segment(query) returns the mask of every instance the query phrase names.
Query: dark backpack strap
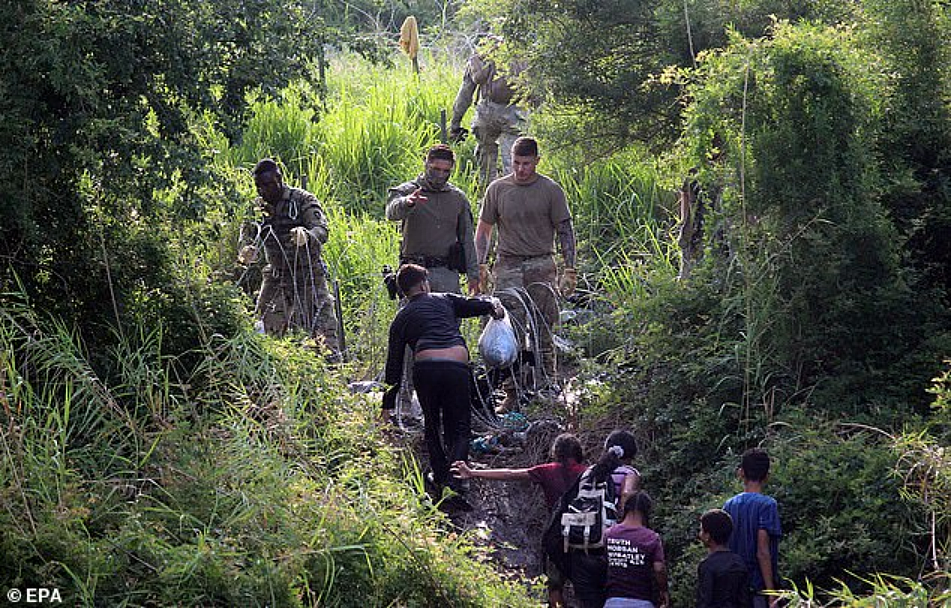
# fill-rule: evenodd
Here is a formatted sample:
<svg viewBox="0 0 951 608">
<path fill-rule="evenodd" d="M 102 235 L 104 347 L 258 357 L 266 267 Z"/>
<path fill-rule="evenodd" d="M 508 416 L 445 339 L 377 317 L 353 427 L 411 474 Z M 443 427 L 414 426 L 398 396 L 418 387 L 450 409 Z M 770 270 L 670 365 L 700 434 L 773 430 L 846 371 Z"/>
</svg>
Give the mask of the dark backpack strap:
<svg viewBox="0 0 951 608">
<path fill-rule="evenodd" d="M 564 550 L 564 540 L 561 527 L 561 515 L 568 511 L 568 506 L 578 493 L 582 478 L 590 472 L 590 466 L 587 470 L 577 477 L 573 483 L 560 497 L 553 510 L 548 524 L 542 536 L 542 545 L 548 558 L 566 577 L 570 578 L 568 553 Z"/>
</svg>

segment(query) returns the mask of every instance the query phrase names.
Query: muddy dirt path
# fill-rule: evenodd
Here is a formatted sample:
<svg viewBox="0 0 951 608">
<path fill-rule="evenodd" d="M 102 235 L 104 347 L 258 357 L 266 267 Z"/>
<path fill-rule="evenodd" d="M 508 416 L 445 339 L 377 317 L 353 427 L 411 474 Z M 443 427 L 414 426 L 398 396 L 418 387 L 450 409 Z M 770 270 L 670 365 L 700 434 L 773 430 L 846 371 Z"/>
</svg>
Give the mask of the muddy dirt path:
<svg viewBox="0 0 951 608">
<path fill-rule="evenodd" d="M 548 606 L 541 538 L 550 516 L 541 488 L 534 483 L 468 479 L 465 500 L 472 509 L 463 509 L 445 500 L 442 509 L 459 532 L 469 535 L 473 542 L 486 548 L 493 566 L 503 578 L 524 586 L 541 606 Z M 568 389 L 574 376 L 574 372 L 564 376 L 562 382 L 566 390 L 559 395 L 546 399 L 537 396 L 521 420 L 522 424 L 506 430 L 508 417 L 500 418 L 489 410 L 474 413 L 472 421 L 473 446 L 470 450 L 469 464 L 474 468 L 527 468 L 550 461 L 550 448 L 556 436 L 565 431 L 571 410 L 578 405 L 577 395 Z M 417 402 L 413 399 L 398 402 L 391 439 L 393 443 L 412 448 L 425 471 L 428 461 L 422 427 L 422 415 Z M 429 488 L 430 495 L 435 501 L 440 498 Z M 570 586 L 565 597 L 571 602 Z"/>
<path fill-rule="evenodd" d="M 528 482 L 511 482 L 470 479 L 466 499 L 472 507 L 471 511 L 450 510 L 449 517 L 457 527 L 472 534 L 474 539 L 488 547 L 495 567 L 503 577 L 525 583 L 542 604 L 547 598 L 544 585 L 542 553 L 540 539 L 550 517 L 541 489 L 535 484 Z M 470 456 L 470 465 L 476 468 L 526 468 L 548 461 L 549 447 L 557 434 L 562 430 L 556 420 L 535 420 L 529 428 L 522 445 L 504 449 L 497 453 L 475 453 Z"/>
</svg>

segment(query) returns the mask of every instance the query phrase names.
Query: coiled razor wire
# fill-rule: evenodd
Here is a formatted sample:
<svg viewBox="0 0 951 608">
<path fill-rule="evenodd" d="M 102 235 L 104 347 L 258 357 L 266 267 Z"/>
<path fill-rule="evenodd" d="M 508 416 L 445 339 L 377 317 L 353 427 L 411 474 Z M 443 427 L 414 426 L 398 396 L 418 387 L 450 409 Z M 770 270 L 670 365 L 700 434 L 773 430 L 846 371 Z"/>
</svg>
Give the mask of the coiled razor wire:
<svg viewBox="0 0 951 608">
<path fill-rule="evenodd" d="M 261 222 L 254 222 L 255 235 L 250 244 L 257 250 L 256 255 L 261 255 L 267 245 L 274 241 L 281 253 L 283 264 L 280 280 L 282 296 L 285 289 L 286 273 L 290 274 L 291 287 L 293 295 L 291 307 L 287 310 L 286 297 L 282 297 L 278 302 L 260 303 L 264 305 L 279 304 L 283 310 L 288 329 L 300 327 L 312 335 L 316 327 L 321 309 L 321 302 L 317 295 L 314 260 L 318 252 L 312 250 L 310 237 L 303 247 L 294 247 L 293 261 L 283 244 L 270 226 L 264 228 Z M 252 265 L 248 264 L 236 283 L 243 284 Z M 320 270 L 332 280 L 328 267 L 324 262 L 319 261 Z M 307 294 L 313 305 L 310 310 L 309 319 L 304 316 L 308 310 L 304 303 Z M 288 216 L 293 220 L 297 215 L 297 205 L 293 201 Z M 295 272 L 305 264 L 300 264 L 302 254 L 306 262 L 306 272 Z M 264 310 L 258 310 L 256 301 L 255 308 L 255 316 L 264 314 Z M 246 242 L 244 235 L 239 235 L 239 242 Z M 300 289 L 302 280 L 305 289 Z"/>
<path fill-rule="evenodd" d="M 546 332 L 552 343 L 553 367 L 557 370 L 557 349 L 553 327 L 547 321 L 526 287 L 513 287 L 495 291 L 495 296 L 502 294 L 510 297 L 524 313 L 525 324 L 510 315 L 513 327 L 522 342 L 519 347 L 528 346 L 528 350 L 535 356 L 530 387 L 523 383 L 523 372 L 511 368 L 511 375 L 515 390 L 517 411 L 520 403 L 536 391 L 556 384 L 555 379 L 549 376 L 540 351 L 540 337 Z M 495 411 L 495 388 L 491 380 L 487 391 L 480 380 L 477 368 L 472 366 L 472 384 L 477 403 L 472 403 L 472 414 L 476 421 L 494 430 L 507 430 L 505 418 Z M 261 253 L 267 239 L 275 239 L 283 257 L 285 268 L 297 268 L 302 253 L 306 258 L 310 278 L 314 275 L 314 257 L 309 239 L 303 248 L 295 247 L 293 260 L 272 229 L 263 230 L 261 222 L 254 222 L 255 234 L 251 244 Z M 304 328 L 312 334 L 320 311 L 315 281 L 310 280 L 310 290 L 313 303 L 313 313 L 309 320 L 299 316 L 306 310 L 302 296 L 299 273 L 290 272 L 293 294 L 292 310 L 284 310 L 289 328 L 295 311 L 302 311 L 295 316 L 301 319 Z M 412 396 L 402 394 L 397 399 L 396 418 L 400 428 L 405 432 L 404 418 L 418 418 L 421 413 L 414 407 Z M 527 287 L 539 286 L 550 291 L 557 302 L 557 294 L 550 283 L 536 282 Z M 250 263 L 236 282 L 242 285 L 250 269 Z M 321 261 L 321 269 L 326 273 L 330 273 L 327 265 Z M 376 376 L 376 381 L 382 381 L 383 373 L 382 369 Z M 500 372 L 485 371 L 488 376 Z M 246 237 L 242 235 L 239 242 L 246 242 Z"/>
<path fill-rule="evenodd" d="M 548 332 L 552 345 L 551 355 L 557 371 L 557 349 L 554 343 L 554 334 L 552 326 L 544 318 L 539 307 L 525 287 L 514 287 L 498 290 L 493 294 L 497 297 L 501 294 L 507 296 L 519 306 L 524 313 L 524 324 L 513 315 L 509 316 L 519 340 L 527 340 L 529 349 L 535 359 L 531 376 L 532 386 L 528 387 L 523 383 L 522 372 L 511 367 L 511 374 L 515 389 L 516 407 L 514 411 L 518 413 L 518 407 L 525 397 L 538 390 L 556 384 L 545 368 L 540 347 L 542 332 Z M 496 430 L 508 430 L 506 419 L 495 411 L 494 387 L 491 382 L 487 394 L 483 390 L 483 384 L 479 380 L 477 372 L 473 369 L 473 382 L 477 404 L 473 402 L 472 411 L 475 419 L 487 427 Z M 536 282 L 529 287 L 540 286 L 549 290 L 557 302 L 557 294 L 549 283 Z M 519 350 L 526 345 L 521 343 Z M 489 371 L 490 380 L 493 372 Z M 519 367 L 524 364 L 520 362 Z"/>
</svg>

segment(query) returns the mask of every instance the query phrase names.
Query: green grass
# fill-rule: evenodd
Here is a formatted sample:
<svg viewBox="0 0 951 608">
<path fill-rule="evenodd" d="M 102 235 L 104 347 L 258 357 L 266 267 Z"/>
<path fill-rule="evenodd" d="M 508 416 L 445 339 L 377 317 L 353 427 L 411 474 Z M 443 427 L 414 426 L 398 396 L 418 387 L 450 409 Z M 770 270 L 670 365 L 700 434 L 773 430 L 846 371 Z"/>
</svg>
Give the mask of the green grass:
<svg viewBox="0 0 951 608">
<path fill-rule="evenodd" d="M 131 332 L 116 354 L 117 380 L 108 384 L 93 374 L 80 346 L 64 327 L 10 307 L 0 310 L 1 393 L 0 442 L 2 552 L 0 580 L 6 587 L 58 587 L 69 605 L 285 606 L 494 605 L 530 605 L 520 590 L 501 582 L 475 558 L 477 553 L 465 537 L 448 534 L 446 520 L 405 474 L 408 456 L 387 446 L 375 422 L 376 404 L 348 394 L 336 376 L 328 373 L 321 359 L 290 341 L 275 341 L 247 333 L 229 339 L 217 335 L 198 348 L 201 364 L 186 377 L 170 380 L 182 371 L 175 359 L 159 354 L 162 333 Z"/>
<path fill-rule="evenodd" d="M 424 151 L 440 139 L 441 111 L 446 111 L 448 122 L 459 79 L 457 68 L 450 63 L 432 58 L 423 58 L 425 69 L 417 76 L 396 56 L 397 68 L 380 66 L 349 56 L 334 63 L 328 77 L 328 99 L 320 101 L 305 83 L 295 85 L 284 92 L 280 100 L 255 102 L 252 107 L 252 117 L 241 143 L 224 156 L 232 165 L 248 167 L 262 157 L 271 156 L 283 162 L 291 174 L 288 182 L 303 183 L 323 201 L 353 213 L 367 212 L 382 218 L 387 189 L 416 175 L 421 171 Z M 458 147 L 460 169 L 453 178 L 454 183 L 471 195 L 475 194 L 475 176 L 469 168 L 472 142 Z"/>
<path fill-rule="evenodd" d="M 466 536 L 455 534 L 422 491 L 420 466 L 409 450 L 386 440 L 374 422 L 376 399 L 348 394 L 343 380 L 373 378 L 384 365 L 387 327 L 397 308 L 382 286 L 380 267 L 397 262 L 398 227 L 382 217 L 387 188 L 418 174 L 424 150 L 437 140 L 440 110 L 449 109 L 460 77 L 456 65 L 426 56 L 418 79 L 401 56 L 388 68 L 341 56 L 331 69 L 326 100 L 305 83 L 295 84 L 275 100 L 256 100 L 243 139 L 232 146 L 212 126 L 195 124 L 210 161 L 226 182 L 219 206 L 208 209 L 203 223 L 176 233 L 183 299 L 175 329 L 157 322 L 155 294 L 143 293 L 114 349 L 94 355 L 108 373 L 99 377 L 78 339 L 67 328 L 37 316 L 25 304 L 0 310 L 0 521 L 1 581 L 10 587 L 39 582 L 68 590 L 67 601 L 78 605 L 463 606 L 529 605 L 530 600 L 488 570 Z M 675 199 L 659 166 L 633 148 L 595 159 L 543 139 L 543 170 L 564 185 L 575 220 L 582 272 L 595 296 L 589 323 L 570 330 L 593 358 L 579 363 L 598 379 L 612 362 L 623 364 L 611 382 L 599 380 L 590 391 L 604 393 L 603 402 L 581 412 L 581 421 L 628 415 L 667 445 L 644 444 L 644 453 L 664 456 L 645 468 L 653 485 L 697 467 L 695 501 L 707 497 L 699 482 L 742 430 L 731 418 L 753 419 L 752 402 L 716 404 L 712 395 L 700 394 L 708 372 L 724 394 L 738 370 L 748 370 L 742 386 L 767 386 L 771 378 L 753 364 L 770 355 L 760 347 L 771 321 L 743 310 L 752 297 L 769 311 L 775 285 L 749 273 L 746 293 L 709 307 L 715 289 L 689 289 L 676 282 Z M 249 317 L 233 324 L 234 291 L 208 288 L 233 279 L 237 237 L 254 195 L 248 169 L 264 155 L 283 162 L 289 184 L 304 185 L 322 200 L 332 228 L 323 256 L 341 296 L 351 363 L 330 371 L 299 336 L 276 341 L 251 334 Z M 872 597 L 894 598 L 898 605 L 947 602 L 945 579 L 925 584 L 869 577 L 867 596 L 848 590 L 799 593 L 793 602 L 875 606 Z M 478 202 L 471 138 L 457 148 L 459 159 L 453 181 Z M 806 543 L 787 542 L 787 560 L 806 571 L 816 560 L 812 527 Z M 660 523 L 693 531 L 695 520 L 687 512 L 661 515 Z M 946 507 L 930 492 L 926 504 L 946 529 Z M 190 325 L 189 352 L 168 347 Z M 692 590 L 686 578 L 674 583 L 679 598 L 688 598 Z M 645 386 L 665 397 L 663 407 L 653 407 Z M 625 385 L 632 373 L 651 377 L 641 385 Z M 835 546 L 835 530 L 829 529 L 821 550 Z M 692 573 L 689 551 L 676 567 Z M 699 456 L 684 462 L 692 444 Z M 723 320 L 706 323 L 711 310 Z"/>
</svg>

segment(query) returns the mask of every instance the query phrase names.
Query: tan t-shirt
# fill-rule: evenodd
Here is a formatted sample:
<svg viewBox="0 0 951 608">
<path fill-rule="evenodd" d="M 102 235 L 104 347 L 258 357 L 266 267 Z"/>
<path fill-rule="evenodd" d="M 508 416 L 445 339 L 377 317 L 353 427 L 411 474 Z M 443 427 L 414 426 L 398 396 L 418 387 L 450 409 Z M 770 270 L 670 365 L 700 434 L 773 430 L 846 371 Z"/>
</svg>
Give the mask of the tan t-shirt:
<svg viewBox="0 0 951 608">
<path fill-rule="evenodd" d="M 553 254 L 555 232 L 558 225 L 571 218 L 564 191 L 556 182 L 544 175 L 537 174 L 537 179 L 529 184 L 516 184 L 513 175 L 509 174 L 491 183 L 485 192 L 479 220 L 498 227 L 498 256 L 516 256 L 527 257 Z"/>
</svg>

